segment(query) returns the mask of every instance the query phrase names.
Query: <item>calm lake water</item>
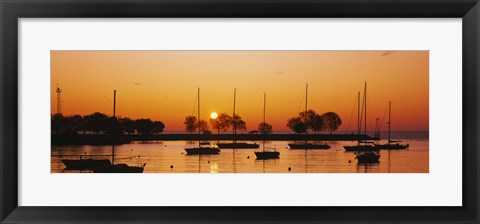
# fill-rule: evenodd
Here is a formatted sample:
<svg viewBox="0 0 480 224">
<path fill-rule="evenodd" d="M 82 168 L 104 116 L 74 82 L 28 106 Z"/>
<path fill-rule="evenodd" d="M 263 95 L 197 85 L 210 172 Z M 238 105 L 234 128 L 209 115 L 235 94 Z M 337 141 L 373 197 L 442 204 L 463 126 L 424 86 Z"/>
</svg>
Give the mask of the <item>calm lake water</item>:
<svg viewBox="0 0 480 224">
<path fill-rule="evenodd" d="M 346 152 L 342 146 L 358 144 L 354 141 L 340 141 L 326 142 L 332 147 L 327 150 L 288 150 L 288 141 L 266 141 L 264 146 L 275 147 L 280 153 L 280 158 L 271 160 L 256 160 L 255 151 L 262 149 L 221 149 L 220 155 L 186 155 L 184 148 L 197 146 L 198 142 L 184 141 L 136 142 L 132 144 L 119 145 L 115 146 L 115 163 L 125 163 L 131 165 L 137 165 L 146 163 L 144 173 L 261 173 L 363 173 L 429 173 L 429 149 L 428 132 L 398 132 L 391 135 L 396 140 L 402 140 L 410 145 L 409 150 L 380 150 L 380 163 L 374 164 L 357 164 L 355 157 L 355 152 Z M 103 155 L 90 158 L 106 158 L 112 160 L 112 146 L 96 146 L 82 145 L 80 146 L 52 146 L 51 167 L 51 173 L 68 173 L 80 171 L 67 171 L 60 159 L 78 159 L 80 155 Z M 262 145 L 261 140 L 255 143 Z M 385 143 L 386 139 L 378 142 Z M 212 145 L 218 141 L 211 141 Z"/>
</svg>

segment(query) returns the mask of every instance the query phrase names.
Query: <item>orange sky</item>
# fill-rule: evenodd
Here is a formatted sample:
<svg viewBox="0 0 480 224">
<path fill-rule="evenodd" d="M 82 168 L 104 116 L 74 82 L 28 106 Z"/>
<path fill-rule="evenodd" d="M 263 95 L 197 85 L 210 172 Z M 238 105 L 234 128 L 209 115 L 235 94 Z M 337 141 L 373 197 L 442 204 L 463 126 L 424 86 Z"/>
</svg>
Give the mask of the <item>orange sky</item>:
<svg viewBox="0 0 480 224">
<path fill-rule="evenodd" d="M 183 121 L 186 116 L 198 114 L 194 106 L 198 86 L 201 90 L 201 119 L 208 119 L 211 112 L 233 113 L 233 89 L 237 89 L 236 112 L 246 121 L 248 130 L 255 129 L 262 119 L 263 105 L 263 92 L 267 92 L 267 122 L 273 125 L 274 131 L 287 130 L 286 121 L 304 109 L 305 83 L 309 84 L 308 107 L 319 113 L 330 111 L 338 113 L 343 122 L 339 130 L 350 131 L 356 129 L 357 115 L 355 104 L 358 90 L 363 92 L 364 81 L 367 81 L 367 110 L 368 119 L 367 129 L 373 130 L 377 115 L 381 120 L 388 106 L 388 101 L 392 100 L 392 130 L 427 131 L 429 126 L 429 51 L 424 51 L 51 51 L 51 111 L 56 112 L 56 95 L 55 90 L 57 83 L 62 89 L 62 111 L 64 115 L 85 114 L 101 112 L 112 116 L 113 90 L 117 89 L 117 116 L 126 116 L 132 118 L 149 118 L 163 121 L 166 126 L 165 131 L 184 130 Z"/>
</svg>

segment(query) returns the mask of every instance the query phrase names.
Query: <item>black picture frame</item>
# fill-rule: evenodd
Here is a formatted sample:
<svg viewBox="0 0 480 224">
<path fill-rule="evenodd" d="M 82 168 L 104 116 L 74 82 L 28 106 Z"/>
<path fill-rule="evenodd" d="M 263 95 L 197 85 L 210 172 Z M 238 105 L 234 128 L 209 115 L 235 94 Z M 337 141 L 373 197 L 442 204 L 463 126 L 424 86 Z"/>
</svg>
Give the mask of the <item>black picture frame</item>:
<svg viewBox="0 0 480 224">
<path fill-rule="evenodd" d="M 1 30 L 1 72 L 0 81 L 1 85 L 0 142 L 0 223 L 479 223 L 479 169 L 480 159 L 478 151 L 479 125 L 478 115 L 479 111 L 480 37 L 480 5 L 477 0 L 295 0 L 147 0 L 140 1 L 130 0 L 111 1 L 107 0 L 94 1 L 89 0 L 0 0 Z M 463 168 L 463 206 L 459 207 L 28 207 L 18 206 L 18 72 L 18 18 L 73 18 L 75 17 L 97 18 L 148 17 L 182 17 L 191 18 L 200 17 L 223 18 L 233 17 L 284 18 L 302 17 L 375 18 L 462 18 L 463 46 L 462 102 L 463 126 Z"/>
</svg>

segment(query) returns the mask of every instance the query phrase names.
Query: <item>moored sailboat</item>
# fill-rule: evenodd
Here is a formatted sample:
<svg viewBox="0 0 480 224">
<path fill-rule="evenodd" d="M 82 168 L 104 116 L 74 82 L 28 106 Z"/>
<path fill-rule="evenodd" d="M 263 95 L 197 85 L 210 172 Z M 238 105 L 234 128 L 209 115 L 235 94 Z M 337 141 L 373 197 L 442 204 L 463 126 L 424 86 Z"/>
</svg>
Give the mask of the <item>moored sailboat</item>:
<svg viewBox="0 0 480 224">
<path fill-rule="evenodd" d="M 112 145 L 112 163 L 108 165 L 95 167 L 91 169 L 94 173 L 143 173 L 146 162 L 141 165 L 135 166 L 131 166 L 127 164 L 123 163 L 115 164 L 115 147 L 116 146 Z M 140 158 L 139 156 L 136 158 Z"/>
<path fill-rule="evenodd" d="M 255 154 L 257 158 L 257 159 L 261 160 L 270 159 L 278 159 L 280 155 L 280 152 L 276 151 L 276 148 L 266 147 L 265 144 L 265 140 L 263 140 L 262 149 L 262 151 L 256 151 Z M 264 93 L 264 101 L 263 120 L 263 124 L 267 124 L 265 123 L 266 117 L 266 93 Z"/>
<path fill-rule="evenodd" d="M 306 137 L 304 143 L 294 143 L 288 144 L 291 150 L 292 149 L 303 149 L 307 150 L 308 149 L 327 149 L 331 148 L 330 145 L 321 143 L 308 143 L 306 139 Z M 307 120 L 308 102 L 308 84 L 306 84 L 305 99 L 305 121 Z M 306 136 L 306 132 L 305 130 L 305 134 Z"/>
<path fill-rule="evenodd" d="M 218 143 L 216 144 L 219 148 L 224 149 L 224 148 L 241 149 L 255 148 L 259 148 L 259 145 L 255 143 L 236 142 L 236 140 L 232 140 L 234 141 L 230 143 Z M 234 99 L 233 114 L 233 118 L 235 118 L 236 113 L 236 89 L 234 89 Z M 235 123 L 232 128 L 233 130 L 233 135 L 235 139 L 236 133 L 236 128 Z"/>
<path fill-rule="evenodd" d="M 84 159 L 83 156 L 80 156 L 80 159 L 63 159 L 61 160 L 64 164 L 66 168 L 64 169 L 69 170 L 91 170 L 98 167 L 102 167 L 111 165 L 111 161 L 107 159 Z"/>
<path fill-rule="evenodd" d="M 356 157 L 358 161 L 358 163 L 378 163 L 379 161 L 380 155 L 377 154 L 373 152 L 367 152 L 360 154 Z"/>
<path fill-rule="evenodd" d="M 220 153 L 220 149 L 216 147 L 209 145 L 201 144 L 201 142 L 199 139 L 198 147 L 186 148 L 185 149 L 186 153 L 187 151 L 187 155 L 199 155 L 214 154 L 218 154 Z M 197 89 L 198 107 L 198 130 L 198 134 L 201 135 L 201 129 L 200 124 L 201 126 L 200 113 L 200 88 Z"/>
<path fill-rule="evenodd" d="M 130 166 L 126 164 L 114 164 L 109 166 L 101 167 L 94 168 L 93 171 L 95 173 L 143 173 L 145 164 L 147 163 L 144 163 L 143 166 Z"/>
<path fill-rule="evenodd" d="M 358 93 L 358 135 L 359 139 L 356 146 L 344 146 L 345 150 L 348 151 L 360 151 L 364 152 L 357 155 L 356 158 L 358 161 L 358 163 L 378 163 L 379 161 L 380 155 L 373 152 L 373 150 L 376 150 L 375 145 L 374 147 L 373 142 L 363 141 L 360 140 L 361 125 L 360 122 L 360 93 Z M 364 108 L 364 135 L 367 136 L 366 132 L 367 116 L 367 107 L 366 109 L 367 101 L 366 95 L 367 85 L 365 81 L 364 92 L 363 104 Z"/>
<path fill-rule="evenodd" d="M 258 160 L 273 159 L 278 159 L 280 155 L 281 154 L 277 151 L 273 151 L 277 149 L 273 148 L 271 148 L 263 146 L 263 151 L 254 152 Z"/>
<path fill-rule="evenodd" d="M 387 124 L 388 126 L 388 142 L 385 144 L 375 144 L 375 148 L 378 149 L 398 150 L 403 149 L 407 149 L 409 146 L 409 144 L 401 144 L 402 141 L 399 141 L 391 140 L 391 100 L 389 103 L 389 119 Z"/>
<path fill-rule="evenodd" d="M 94 167 L 91 170 L 95 173 L 143 173 L 146 162 L 142 165 L 135 166 L 131 166 L 127 164 L 123 163 L 119 164 L 115 164 L 115 145 L 112 144 L 112 159 L 111 164 L 108 164 L 104 166 L 100 166 Z M 113 114 L 113 117 L 116 119 L 115 113 L 116 109 L 116 90 L 114 90 Z M 140 156 L 136 157 L 140 159 Z"/>
<path fill-rule="evenodd" d="M 357 137 L 358 135 L 357 145 L 345 146 L 343 146 L 346 151 L 370 151 L 375 150 L 375 148 L 373 144 L 373 142 L 369 142 L 365 140 L 361 141 L 361 129 L 360 102 L 360 92 L 358 92 L 357 98 L 358 106 L 358 110 L 357 129 L 358 130 Z M 364 96 L 364 100 L 363 105 L 365 109 L 365 137 L 366 135 L 366 96 Z M 366 82 L 365 84 L 365 92 L 366 90 Z"/>
<path fill-rule="evenodd" d="M 65 170 L 90 170 L 97 173 L 142 173 L 146 163 L 141 166 L 130 166 L 126 164 L 114 164 L 115 158 L 114 146 L 112 142 L 112 160 L 106 159 L 94 159 L 90 158 L 84 159 L 83 156 L 80 156 L 80 159 L 65 159 L 61 160 L 64 164 L 66 166 Z M 115 114 L 116 110 L 116 90 L 114 90 L 113 109 L 113 118 L 116 118 Z M 87 155 L 87 157 L 98 156 L 106 156 L 104 155 Z"/>
</svg>

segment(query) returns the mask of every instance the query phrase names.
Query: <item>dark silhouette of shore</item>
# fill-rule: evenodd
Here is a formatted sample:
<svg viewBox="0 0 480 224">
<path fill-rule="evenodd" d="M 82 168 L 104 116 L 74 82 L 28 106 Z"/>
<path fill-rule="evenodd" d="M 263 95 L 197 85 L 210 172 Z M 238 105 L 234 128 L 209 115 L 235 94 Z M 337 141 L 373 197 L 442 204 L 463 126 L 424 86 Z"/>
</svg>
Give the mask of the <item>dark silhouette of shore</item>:
<svg viewBox="0 0 480 224">
<path fill-rule="evenodd" d="M 138 134 L 126 135 L 120 135 L 114 136 L 98 134 L 52 134 L 51 138 L 52 145 L 109 145 L 116 144 L 114 145 L 127 144 L 133 141 L 175 141 L 180 140 L 184 141 L 207 140 L 235 140 L 258 141 L 262 140 L 273 141 L 302 141 L 306 140 L 313 141 L 356 141 L 360 139 L 363 140 L 373 140 L 373 137 L 367 135 L 347 134 L 266 134 L 268 135 L 257 134 L 177 134 L 137 135 Z"/>
</svg>

